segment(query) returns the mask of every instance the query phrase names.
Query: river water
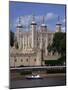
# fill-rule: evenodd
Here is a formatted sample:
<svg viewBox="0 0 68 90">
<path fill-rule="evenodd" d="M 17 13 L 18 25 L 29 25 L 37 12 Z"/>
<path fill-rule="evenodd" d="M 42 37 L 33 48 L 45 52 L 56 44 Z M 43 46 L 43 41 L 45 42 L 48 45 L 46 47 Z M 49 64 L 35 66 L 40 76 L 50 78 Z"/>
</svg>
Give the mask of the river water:
<svg viewBox="0 0 68 90">
<path fill-rule="evenodd" d="M 37 87 L 42 87 L 55 86 L 61 86 L 66 85 L 66 76 L 64 75 L 62 76 L 51 76 L 41 79 L 30 79 L 29 81 L 29 79 L 15 80 L 11 80 L 10 83 L 10 88 L 14 88 L 12 89 L 17 88 L 24 88 Z"/>
</svg>

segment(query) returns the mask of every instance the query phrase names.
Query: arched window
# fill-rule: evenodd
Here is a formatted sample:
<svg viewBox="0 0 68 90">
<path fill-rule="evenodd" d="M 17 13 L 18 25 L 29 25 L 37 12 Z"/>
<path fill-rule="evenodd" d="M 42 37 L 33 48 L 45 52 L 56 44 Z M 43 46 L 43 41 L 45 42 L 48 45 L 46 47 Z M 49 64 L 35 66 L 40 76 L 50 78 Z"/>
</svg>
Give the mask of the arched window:
<svg viewBox="0 0 68 90">
<path fill-rule="evenodd" d="M 22 58 L 21 61 L 22 62 L 23 62 Z"/>
<path fill-rule="evenodd" d="M 13 60 L 16 62 L 17 62 L 17 59 Z"/>
<path fill-rule="evenodd" d="M 28 63 L 28 58 L 26 60 Z"/>
<path fill-rule="evenodd" d="M 33 60 L 36 62 L 36 59 Z"/>
<path fill-rule="evenodd" d="M 55 52 L 51 53 L 54 55 L 55 55 Z"/>
</svg>

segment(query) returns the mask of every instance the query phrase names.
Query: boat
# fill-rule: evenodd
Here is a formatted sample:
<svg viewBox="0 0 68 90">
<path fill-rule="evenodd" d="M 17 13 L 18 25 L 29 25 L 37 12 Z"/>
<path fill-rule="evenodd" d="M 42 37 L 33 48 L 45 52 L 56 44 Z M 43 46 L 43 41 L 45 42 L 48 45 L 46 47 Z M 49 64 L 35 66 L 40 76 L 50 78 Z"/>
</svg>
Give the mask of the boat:
<svg viewBox="0 0 68 90">
<path fill-rule="evenodd" d="M 26 79 L 41 79 L 44 78 L 39 75 L 32 75 L 30 76 L 26 76 Z"/>
</svg>

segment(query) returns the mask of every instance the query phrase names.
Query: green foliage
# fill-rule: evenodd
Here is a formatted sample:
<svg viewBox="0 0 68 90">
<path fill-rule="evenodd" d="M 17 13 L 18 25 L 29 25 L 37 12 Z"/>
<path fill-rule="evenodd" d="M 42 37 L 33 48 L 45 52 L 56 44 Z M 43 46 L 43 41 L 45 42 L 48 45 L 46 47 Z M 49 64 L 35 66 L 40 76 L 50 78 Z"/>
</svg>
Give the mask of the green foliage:
<svg viewBox="0 0 68 90">
<path fill-rule="evenodd" d="M 14 34 L 14 32 L 10 31 L 10 45 L 12 48 L 15 44 L 15 48 L 18 49 L 19 47 L 18 48 L 18 43 L 16 38 Z"/>
<path fill-rule="evenodd" d="M 50 52 L 51 52 L 52 47 L 53 46 L 49 44 L 47 48 L 49 53 Z"/>
<path fill-rule="evenodd" d="M 48 51 L 51 52 L 49 51 L 57 52 L 63 56 L 66 55 L 66 33 L 58 32 L 59 33 L 55 33 L 53 39 L 53 43 L 50 45 L 48 45 Z"/>
<path fill-rule="evenodd" d="M 14 32 L 10 31 L 10 46 L 12 47 L 14 44 Z"/>
<path fill-rule="evenodd" d="M 63 66 L 64 62 L 66 65 L 66 56 L 63 56 L 58 59 L 58 63 L 61 63 Z"/>
<path fill-rule="evenodd" d="M 32 71 L 23 71 L 19 74 L 23 75 L 27 75 L 32 74 Z"/>
<path fill-rule="evenodd" d="M 52 65 L 50 66 L 57 65 L 64 65 L 64 61 L 66 64 L 66 56 L 63 56 L 61 57 L 57 60 L 46 60 L 45 63 L 47 65 Z"/>
<path fill-rule="evenodd" d="M 62 69 L 53 69 L 47 70 L 47 73 L 51 74 L 55 73 L 53 74 L 58 73 L 65 73 L 66 71 L 66 69 L 64 68 Z"/>
<path fill-rule="evenodd" d="M 51 65 L 58 65 L 58 60 L 49 60 L 45 61 L 45 64 L 53 66 Z"/>
</svg>

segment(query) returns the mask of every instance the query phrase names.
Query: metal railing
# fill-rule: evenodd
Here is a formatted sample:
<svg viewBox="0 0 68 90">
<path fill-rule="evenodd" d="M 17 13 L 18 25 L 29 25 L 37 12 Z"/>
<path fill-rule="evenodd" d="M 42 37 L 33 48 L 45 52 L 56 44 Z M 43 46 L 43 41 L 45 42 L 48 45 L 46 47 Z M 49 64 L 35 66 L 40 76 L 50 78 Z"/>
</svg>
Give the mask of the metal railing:
<svg viewBox="0 0 68 90">
<path fill-rule="evenodd" d="M 25 70 L 28 69 L 26 70 L 33 69 L 62 69 L 67 67 L 65 66 L 34 66 L 36 67 L 31 66 L 29 67 L 20 67 L 10 68 L 10 70 Z"/>
</svg>

